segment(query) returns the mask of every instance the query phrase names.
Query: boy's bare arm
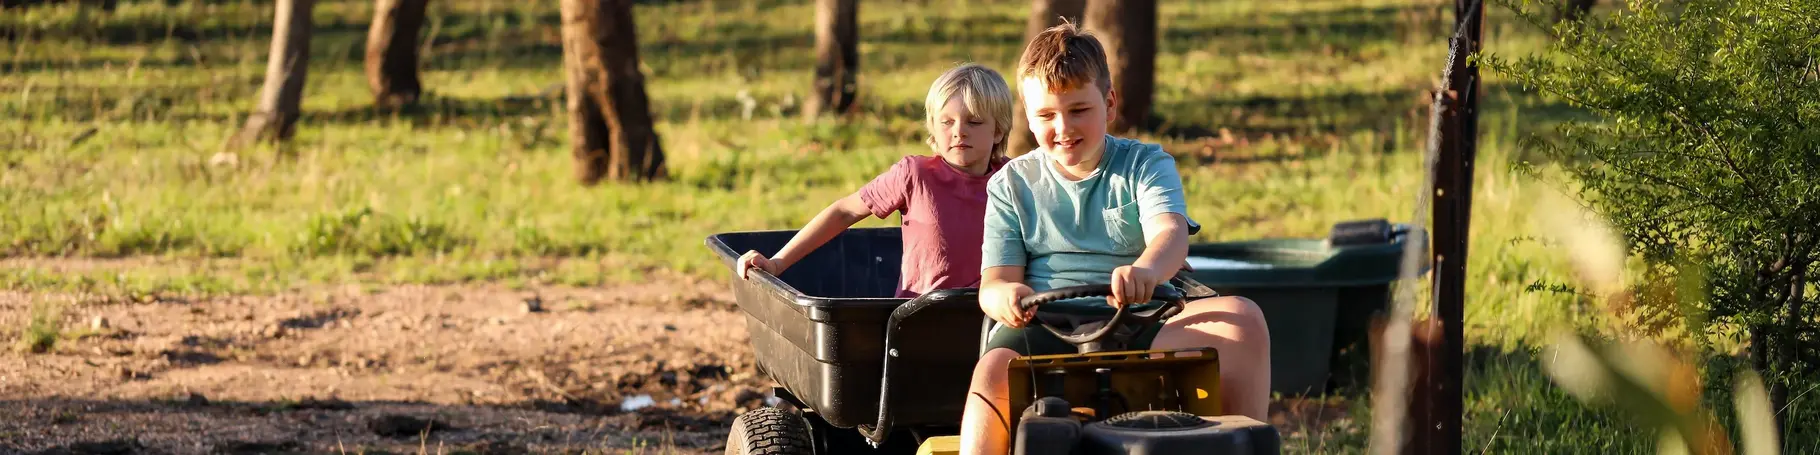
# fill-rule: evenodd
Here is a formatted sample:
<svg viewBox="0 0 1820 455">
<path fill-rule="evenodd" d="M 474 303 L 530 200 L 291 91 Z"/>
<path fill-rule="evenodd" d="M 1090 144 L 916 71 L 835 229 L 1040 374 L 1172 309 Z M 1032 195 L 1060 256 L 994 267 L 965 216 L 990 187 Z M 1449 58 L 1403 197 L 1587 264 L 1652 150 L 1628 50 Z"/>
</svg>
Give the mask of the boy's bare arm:
<svg viewBox="0 0 1820 455">
<path fill-rule="evenodd" d="M 1022 284 L 1024 277 L 1025 267 L 1019 266 L 997 266 L 986 269 L 982 273 L 982 279 L 981 286 L 982 288 L 991 286 L 995 284 L 1007 284 L 1011 283 Z"/>
<path fill-rule="evenodd" d="M 1014 328 L 1021 328 L 1034 315 L 1033 311 L 1017 312 L 1016 301 L 1035 292 L 1023 282 L 1025 275 L 1025 266 L 999 266 L 989 268 L 982 272 L 979 300 L 982 310 L 986 315 L 1001 323 Z"/>
<path fill-rule="evenodd" d="M 1115 269 L 1112 276 L 1113 296 L 1109 303 L 1120 306 L 1149 302 L 1156 287 L 1173 277 L 1186 261 L 1188 240 L 1186 219 L 1182 215 L 1174 213 L 1164 213 L 1142 222 L 1142 227 L 1147 240 L 1145 250 L 1133 264 Z"/>
<path fill-rule="evenodd" d="M 873 214 L 856 192 L 833 203 L 823 210 L 800 230 L 785 246 L 772 256 L 771 260 L 779 265 L 783 270 L 793 265 L 804 256 L 818 248 L 849 227 Z"/>
<path fill-rule="evenodd" d="M 1168 274 L 1165 278 L 1174 275 L 1174 271 L 1181 269 L 1186 262 L 1188 252 L 1187 221 L 1183 215 L 1176 213 L 1163 213 L 1142 222 L 1141 227 L 1147 240 L 1145 250 L 1133 265 Z"/>
</svg>

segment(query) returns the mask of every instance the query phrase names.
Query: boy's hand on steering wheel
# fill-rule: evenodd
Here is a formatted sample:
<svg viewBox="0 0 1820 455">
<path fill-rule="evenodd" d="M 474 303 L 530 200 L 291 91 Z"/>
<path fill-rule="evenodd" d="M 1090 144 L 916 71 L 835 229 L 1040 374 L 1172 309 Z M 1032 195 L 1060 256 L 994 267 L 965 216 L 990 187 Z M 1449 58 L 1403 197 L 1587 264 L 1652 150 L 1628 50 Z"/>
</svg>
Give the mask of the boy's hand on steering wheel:
<svg viewBox="0 0 1820 455">
<path fill-rule="evenodd" d="M 990 285 L 980 289 L 979 302 L 982 310 L 987 316 L 1000 323 L 1013 328 L 1023 328 L 1030 319 L 1034 317 L 1034 307 L 1028 311 L 1019 311 L 1018 302 L 1023 298 L 1034 293 L 1033 289 L 1022 283 L 1007 282 Z"/>
<path fill-rule="evenodd" d="M 1167 276 L 1149 268 L 1127 265 L 1114 269 L 1111 281 L 1112 295 L 1106 301 L 1115 308 L 1122 308 L 1129 305 L 1140 304 L 1150 301 L 1155 288 L 1164 282 Z"/>
<path fill-rule="evenodd" d="M 737 272 L 741 279 L 749 279 L 749 271 L 753 268 L 761 269 L 775 276 L 781 273 L 783 269 L 780 264 L 761 254 L 756 251 L 748 251 L 739 258 L 737 264 Z"/>
</svg>

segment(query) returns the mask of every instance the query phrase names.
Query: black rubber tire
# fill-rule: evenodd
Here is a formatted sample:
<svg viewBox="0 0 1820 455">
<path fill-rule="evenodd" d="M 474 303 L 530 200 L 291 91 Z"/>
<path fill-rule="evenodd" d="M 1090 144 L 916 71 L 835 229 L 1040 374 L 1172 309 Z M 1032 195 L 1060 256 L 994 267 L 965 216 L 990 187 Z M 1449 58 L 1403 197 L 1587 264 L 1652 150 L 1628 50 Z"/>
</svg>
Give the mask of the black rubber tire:
<svg viewBox="0 0 1820 455">
<path fill-rule="evenodd" d="M 779 408 L 761 407 L 744 413 L 734 420 L 725 448 L 725 455 L 814 455 L 808 424 L 799 416 Z"/>
</svg>

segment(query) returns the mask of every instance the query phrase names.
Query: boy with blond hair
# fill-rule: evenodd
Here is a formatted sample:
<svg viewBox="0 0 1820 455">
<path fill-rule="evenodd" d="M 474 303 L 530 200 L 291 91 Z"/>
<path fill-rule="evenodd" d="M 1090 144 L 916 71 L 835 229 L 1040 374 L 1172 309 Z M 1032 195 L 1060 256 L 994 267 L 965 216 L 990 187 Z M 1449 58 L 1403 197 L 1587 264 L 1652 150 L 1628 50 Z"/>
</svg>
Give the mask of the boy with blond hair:
<svg viewBox="0 0 1820 455">
<path fill-rule="evenodd" d="M 1039 291 L 1079 285 L 1111 284 L 1112 297 L 1047 303 L 1042 311 L 1069 314 L 1110 314 L 1113 308 L 1147 304 L 1155 287 L 1166 283 L 1187 259 L 1188 236 L 1199 228 L 1187 215 L 1181 180 L 1172 158 L 1157 145 L 1106 134 L 1118 97 L 1111 84 L 1104 48 L 1096 38 L 1066 22 L 1036 35 L 1025 48 L 1014 75 L 1038 149 L 1009 161 L 988 183 L 979 304 L 984 312 L 997 323 L 973 374 L 961 432 L 963 454 L 1003 454 L 1008 452 L 1011 420 L 1023 410 L 1010 410 L 1006 365 L 1020 355 L 1074 353 L 1074 348 L 1046 331 L 1026 328 L 1035 311 L 1018 311 L 1017 300 Z M 1130 349 L 1181 349 L 1214 347 L 1220 356 L 1222 412 L 1266 420 L 1270 382 L 1268 332 L 1257 304 L 1243 297 L 1215 297 L 1188 302 L 1182 312 L 1166 321 L 1137 329 Z"/>
<path fill-rule="evenodd" d="M 737 272 L 744 279 L 756 267 L 776 276 L 808 254 L 867 216 L 885 217 L 902 212 L 902 253 L 900 277 L 893 297 L 912 298 L 936 289 L 977 287 L 979 280 L 979 250 L 987 180 L 1005 163 L 1005 145 L 1011 125 L 1013 99 L 1008 85 L 998 72 L 977 64 L 964 64 L 948 70 L 933 82 L 925 99 L 925 125 L 929 135 L 925 140 L 933 154 L 906 156 L 857 191 L 832 203 L 802 228 L 784 247 L 769 257 L 751 250 L 738 259 Z"/>
</svg>

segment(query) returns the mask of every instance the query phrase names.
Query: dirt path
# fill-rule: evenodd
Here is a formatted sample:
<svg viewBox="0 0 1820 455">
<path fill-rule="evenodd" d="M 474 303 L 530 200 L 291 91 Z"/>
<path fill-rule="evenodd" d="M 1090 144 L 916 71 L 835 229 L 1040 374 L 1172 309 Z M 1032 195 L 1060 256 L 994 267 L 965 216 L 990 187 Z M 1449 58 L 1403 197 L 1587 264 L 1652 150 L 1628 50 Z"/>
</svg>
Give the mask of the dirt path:
<svg viewBox="0 0 1820 455">
<path fill-rule="evenodd" d="M 476 452 L 565 451 L 710 453 L 719 450 L 732 415 L 763 400 L 766 380 L 754 376 L 742 318 L 720 288 L 708 284 L 667 282 L 607 289 L 545 289 L 517 291 L 487 286 L 440 287 L 402 286 L 367 294 L 355 288 L 307 291 L 270 297 L 239 297 L 207 301 L 101 304 L 93 297 L 0 292 L 0 327 L 25 327 L 34 303 L 59 303 L 66 338 L 47 354 L 0 353 L 0 415 L 0 452 L 121 448 L 75 444 L 125 440 L 140 453 L 262 452 L 280 449 L 331 452 Z M 426 435 L 409 419 L 434 421 Z M 621 406 L 651 405 L 629 412 Z"/>
</svg>

